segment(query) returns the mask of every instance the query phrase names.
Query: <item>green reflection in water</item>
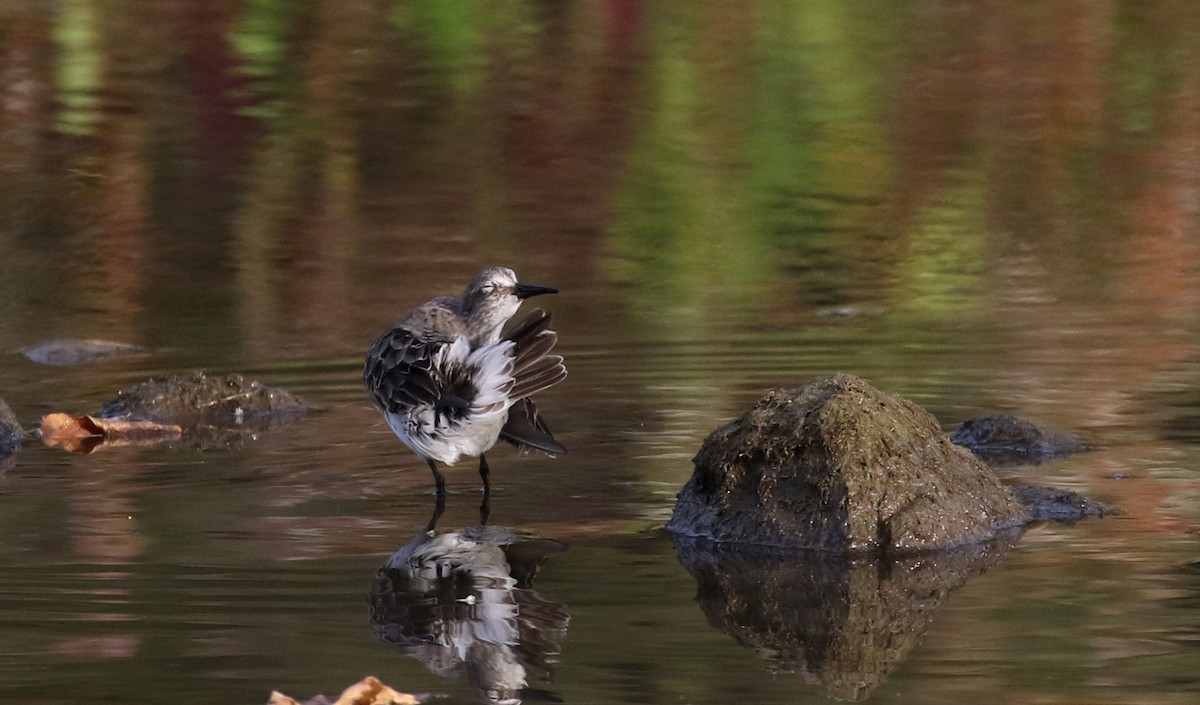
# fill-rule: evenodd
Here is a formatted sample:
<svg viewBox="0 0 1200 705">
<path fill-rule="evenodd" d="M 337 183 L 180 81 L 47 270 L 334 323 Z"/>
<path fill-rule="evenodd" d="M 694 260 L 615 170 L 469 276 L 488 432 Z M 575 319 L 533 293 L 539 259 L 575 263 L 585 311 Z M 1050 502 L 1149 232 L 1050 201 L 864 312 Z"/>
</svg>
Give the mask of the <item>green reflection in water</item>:
<svg viewBox="0 0 1200 705">
<path fill-rule="evenodd" d="M 303 82 L 303 63 L 295 60 L 296 29 L 299 13 L 295 4 L 278 0 L 250 0 L 228 36 L 229 41 L 234 50 L 242 59 L 237 71 L 251 79 L 249 90 L 256 99 L 240 110 L 243 114 L 265 120 L 276 120 L 297 114 L 296 97 Z"/>
<path fill-rule="evenodd" d="M 876 58 L 878 26 L 867 15 L 841 6 L 762 2 L 743 12 L 725 6 L 677 8 L 654 15 L 646 45 L 652 48 L 647 116 L 629 155 L 625 178 L 615 198 L 617 215 L 610 232 L 610 272 L 631 285 L 631 307 L 656 313 L 669 306 L 702 321 L 717 311 L 780 305 L 770 297 L 785 272 L 805 271 L 812 303 L 835 303 L 860 276 L 857 260 L 872 254 L 869 223 L 894 171 L 881 117 L 885 100 L 881 63 Z"/>
<path fill-rule="evenodd" d="M 397 4 L 392 14 L 392 22 L 402 33 L 412 36 L 425 54 L 429 69 L 446 78 L 456 96 L 462 98 L 476 94 L 484 76 L 485 58 L 483 48 L 486 37 L 487 2 L 483 0 L 465 0 L 461 2 L 442 2 L 438 0 L 415 0 L 417 1 Z"/>
<path fill-rule="evenodd" d="M 70 0 L 62 5 L 54 31 L 54 38 L 59 48 L 56 76 L 61 107 L 56 124 L 58 130 L 67 134 L 84 135 L 92 133 L 99 118 L 97 90 L 100 84 L 102 64 L 97 48 L 97 10 L 89 0 Z"/>
<path fill-rule="evenodd" d="M 461 2 L 443 2 L 439 0 L 416 0 L 397 4 L 390 16 L 395 30 L 413 42 L 419 68 L 429 72 L 434 83 L 445 83 L 457 99 L 469 102 L 478 96 L 486 80 L 498 64 L 519 65 L 519 57 L 527 55 L 537 34 L 538 26 L 530 3 L 511 1 L 465 0 Z"/>
<path fill-rule="evenodd" d="M 882 77 L 871 48 L 877 34 L 891 31 L 890 26 L 842 5 L 764 2 L 756 16 L 752 111 L 747 117 L 750 128 L 747 155 L 750 199 L 746 216 L 770 245 L 775 267 L 803 273 L 812 304 L 843 303 L 869 244 L 865 242 L 874 205 L 880 200 L 894 171 L 880 116 L 883 109 Z"/>
<path fill-rule="evenodd" d="M 657 310 L 665 306 L 697 312 L 722 304 L 735 306 L 756 299 L 757 285 L 770 265 L 760 233 L 751 229 L 745 217 L 746 192 L 740 160 L 729 145 L 729 131 L 738 132 L 725 93 L 735 83 L 723 74 L 714 79 L 709 72 L 726 70 L 704 53 L 704 37 L 696 16 L 685 8 L 658 18 L 647 45 L 654 47 L 650 112 L 630 153 L 624 183 L 615 197 L 617 216 L 611 229 L 610 266 L 616 278 L 635 284 L 635 299 Z"/>
<path fill-rule="evenodd" d="M 980 172 L 959 174 L 918 213 L 905 236 L 907 251 L 898 263 L 896 300 L 902 311 L 919 316 L 941 318 L 961 314 L 982 302 L 983 278 L 986 272 L 984 256 L 986 225 L 983 218 L 986 193 Z"/>
</svg>

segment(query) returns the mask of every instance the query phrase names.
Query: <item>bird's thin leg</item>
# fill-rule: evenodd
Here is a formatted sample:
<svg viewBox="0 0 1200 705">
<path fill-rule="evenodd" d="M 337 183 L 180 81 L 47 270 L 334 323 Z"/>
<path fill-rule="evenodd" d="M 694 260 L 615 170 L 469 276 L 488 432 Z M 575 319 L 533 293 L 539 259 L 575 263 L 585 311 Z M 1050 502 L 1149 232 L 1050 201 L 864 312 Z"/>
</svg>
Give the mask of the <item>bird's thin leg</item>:
<svg viewBox="0 0 1200 705">
<path fill-rule="evenodd" d="M 483 499 L 479 508 L 480 516 L 480 526 L 486 525 L 490 512 L 490 484 L 489 479 L 490 469 L 484 455 L 481 453 L 480 458 L 479 473 L 483 481 Z"/>
<path fill-rule="evenodd" d="M 446 495 L 444 478 L 433 459 L 427 459 L 427 463 L 434 476 L 436 488 L 436 499 L 434 512 L 426 528 L 426 532 L 432 536 L 435 530 L 436 524 L 445 510 L 445 503 Z"/>
<path fill-rule="evenodd" d="M 485 493 L 479 508 L 480 522 L 480 526 L 486 526 L 490 513 L 490 494 Z"/>
<path fill-rule="evenodd" d="M 436 487 L 436 493 L 438 497 L 444 499 L 446 493 L 445 488 L 445 482 L 444 477 L 438 468 L 434 460 L 430 459 L 427 459 L 427 463 L 433 474 Z"/>
<path fill-rule="evenodd" d="M 445 493 L 439 493 L 436 497 L 435 509 L 433 514 L 426 527 L 426 533 L 432 537 L 435 533 L 436 525 L 441 516 L 444 512 L 445 508 Z"/>
<path fill-rule="evenodd" d="M 480 455 L 479 473 L 483 483 L 483 491 L 486 496 L 490 495 L 490 484 L 489 479 L 490 469 L 484 455 Z"/>
</svg>

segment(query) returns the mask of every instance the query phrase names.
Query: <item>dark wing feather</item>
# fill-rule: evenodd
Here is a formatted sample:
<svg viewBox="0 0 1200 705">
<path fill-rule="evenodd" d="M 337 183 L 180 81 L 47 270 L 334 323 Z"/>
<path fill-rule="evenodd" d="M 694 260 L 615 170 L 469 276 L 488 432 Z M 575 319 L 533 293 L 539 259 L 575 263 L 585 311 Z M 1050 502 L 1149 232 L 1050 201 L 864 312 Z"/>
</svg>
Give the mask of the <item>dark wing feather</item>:
<svg viewBox="0 0 1200 705">
<path fill-rule="evenodd" d="M 561 356 L 553 355 L 541 358 L 529 365 L 518 374 L 512 392 L 512 396 L 518 398 L 528 397 L 552 386 L 565 379 L 567 373 Z"/>
<path fill-rule="evenodd" d="M 511 393 L 513 397 L 522 398 L 533 395 L 563 380 L 566 376 L 566 370 L 561 356 L 548 354 L 557 342 L 557 334 L 549 328 L 551 317 L 545 310 L 536 309 L 506 334 L 505 338 L 514 342 L 514 353 L 513 374 L 515 382 Z"/>
<path fill-rule="evenodd" d="M 523 367 L 547 355 L 557 342 L 557 334 L 549 329 L 535 333 L 532 337 L 520 339 L 521 343 L 515 351 L 514 370 L 518 375 Z"/>
<path fill-rule="evenodd" d="M 442 398 L 441 387 L 431 368 L 431 360 L 438 349 L 447 343 L 441 341 L 425 342 L 404 328 L 395 328 L 383 334 L 373 343 L 366 356 L 363 375 L 364 385 L 375 406 L 386 412 L 396 412 L 405 407 L 437 404 Z"/>
<path fill-rule="evenodd" d="M 504 338 L 508 340 L 519 341 L 528 339 L 540 332 L 548 329 L 550 321 L 550 314 L 542 309 L 535 309 L 520 322 L 506 333 Z"/>
<path fill-rule="evenodd" d="M 548 425 L 540 415 L 530 396 L 559 382 L 567 375 L 562 356 L 549 354 L 557 341 L 557 334 L 549 328 L 551 317 L 545 310 L 538 309 L 532 312 L 505 335 L 506 339 L 514 342 L 513 382 L 511 396 L 518 399 L 509 410 L 509 415 L 500 436 L 523 450 L 535 449 L 551 454 L 567 453 L 567 449 L 555 439 Z"/>
<path fill-rule="evenodd" d="M 555 439 L 549 427 L 541 417 L 532 399 L 524 398 L 510 407 L 508 418 L 499 436 L 522 450 L 535 449 L 551 454 L 565 454 L 568 450 Z"/>
</svg>

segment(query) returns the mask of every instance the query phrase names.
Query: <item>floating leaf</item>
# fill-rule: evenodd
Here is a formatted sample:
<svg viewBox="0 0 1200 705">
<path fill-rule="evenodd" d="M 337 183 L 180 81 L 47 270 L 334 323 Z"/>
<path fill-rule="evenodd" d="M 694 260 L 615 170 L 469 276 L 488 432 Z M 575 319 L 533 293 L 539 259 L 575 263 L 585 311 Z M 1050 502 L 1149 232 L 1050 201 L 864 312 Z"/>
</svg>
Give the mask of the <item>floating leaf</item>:
<svg viewBox="0 0 1200 705">
<path fill-rule="evenodd" d="M 298 701 L 277 691 L 272 692 L 267 705 L 418 705 L 428 698 L 399 692 L 383 684 L 375 677 L 370 676 L 349 687 L 334 702 L 322 694 L 305 701 Z"/>
<path fill-rule="evenodd" d="M 181 433 L 180 426 L 146 421 L 133 421 L 84 415 L 78 416 L 57 412 L 43 416 L 40 431 L 41 438 L 47 446 L 60 446 L 69 452 L 91 452 L 102 444 L 109 446 L 152 446 L 179 440 Z"/>
</svg>

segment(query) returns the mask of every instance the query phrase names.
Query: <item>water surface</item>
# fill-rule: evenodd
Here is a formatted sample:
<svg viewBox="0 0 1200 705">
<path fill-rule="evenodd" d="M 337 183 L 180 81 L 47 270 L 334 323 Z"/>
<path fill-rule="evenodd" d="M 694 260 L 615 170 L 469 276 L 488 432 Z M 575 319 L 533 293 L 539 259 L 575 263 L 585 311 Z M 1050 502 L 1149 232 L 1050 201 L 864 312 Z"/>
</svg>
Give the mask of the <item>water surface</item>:
<svg viewBox="0 0 1200 705">
<path fill-rule="evenodd" d="M 447 674 L 375 635 L 370 599 L 380 566 L 421 532 L 434 506 L 428 470 L 392 436 L 359 387 L 362 352 L 398 315 L 435 294 L 454 293 L 483 265 L 509 264 L 525 279 L 563 289 L 549 299 L 571 376 L 539 401 L 569 455 L 554 459 L 494 451 L 492 524 L 570 547 L 546 558 L 529 587 L 484 575 L 496 596 L 568 614 L 566 629 L 548 629 L 531 686 L 569 703 L 789 702 L 855 697 L 877 702 L 1186 703 L 1200 698 L 1200 344 L 1200 12 L 1186 2 L 1002 3 L 636 2 L 270 2 L 97 3 L 75 0 L 52 6 L 9 2 L 0 13 L 0 395 L 28 426 L 48 411 L 92 412 L 122 387 L 159 373 L 239 372 L 303 395 L 316 409 L 307 418 L 226 451 L 109 449 L 77 456 L 29 442 L 0 480 L 0 694 L 20 702 L 263 702 L 272 688 L 300 697 L 335 692 L 371 673 L 396 688 L 476 702 L 478 679 Z M 713 617 L 716 593 L 699 584 L 660 531 L 702 439 L 771 389 L 835 371 L 853 372 L 929 408 L 948 429 L 970 416 L 1006 411 L 1085 436 L 1097 451 L 1001 474 L 1072 488 L 1124 508 L 1125 516 L 1073 526 L 1035 526 L 993 563 L 951 589 L 898 640 L 895 657 L 869 667 L 824 658 L 816 640 L 801 659 L 774 651 L 751 622 L 741 632 Z M 80 367 L 40 367 L 16 351 L 62 336 L 104 338 L 144 345 L 147 354 Z M 469 464 L 451 472 L 445 533 L 477 524 L 477 476 Z M 882 604 L 853 590 L 827 598 L 845 614 L 863 614 Z"/>
</svg>

